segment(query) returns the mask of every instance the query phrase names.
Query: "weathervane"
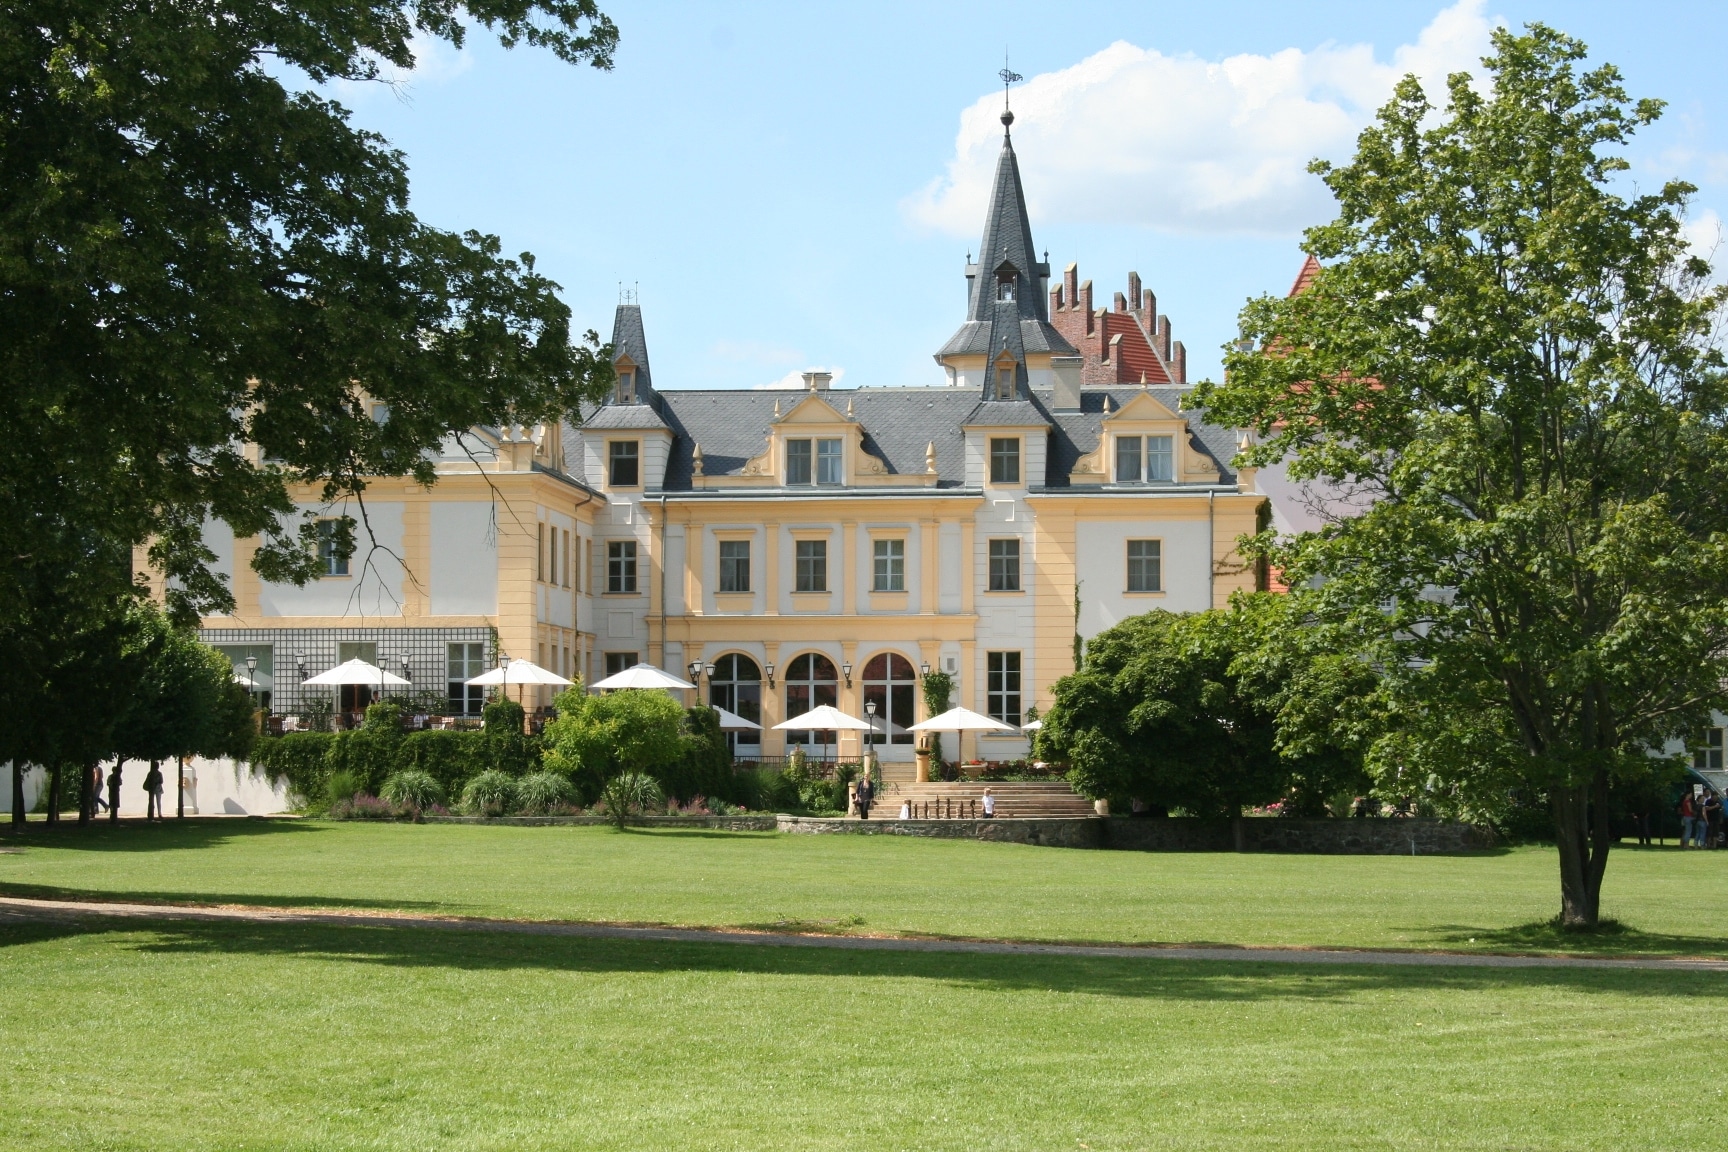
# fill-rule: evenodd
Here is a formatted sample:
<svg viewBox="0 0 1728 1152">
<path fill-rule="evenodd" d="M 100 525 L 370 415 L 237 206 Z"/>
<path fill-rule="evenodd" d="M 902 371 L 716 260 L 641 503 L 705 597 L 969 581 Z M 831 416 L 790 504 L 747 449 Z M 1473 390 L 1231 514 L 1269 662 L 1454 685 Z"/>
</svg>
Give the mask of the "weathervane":
<svg viewBox="0 0 1728 1152">
<path fill-rule="evenodd" d="M 1009 88 L 1013 83 L 1022 81 L 1024 77 L 1007 67 L 1008 56 L 1005 50 L 1004 59 L 1004 68 L 1000 70 L 998 74 L 1004 85 L 1004 111 L 1000 119 L 1006 128 L 1010 127 L 1014 119 L 1013 113 L 1009 107 Z"/>
</svg>

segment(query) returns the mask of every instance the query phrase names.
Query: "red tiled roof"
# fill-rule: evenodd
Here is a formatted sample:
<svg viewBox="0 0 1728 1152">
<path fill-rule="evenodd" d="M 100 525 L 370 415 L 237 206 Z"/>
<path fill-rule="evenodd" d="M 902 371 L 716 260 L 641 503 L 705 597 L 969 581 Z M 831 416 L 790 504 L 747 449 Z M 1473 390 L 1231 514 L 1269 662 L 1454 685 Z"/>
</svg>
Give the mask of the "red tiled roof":
<svg viewBox="0 0 1728 1152">
<path fill-rule="evenodd" d="M 1138 322 L 1130 314 L 1111 311 L 1106 313 L 1102 339 L 1106 344 L 1119 333 L 1124 337 L 1119 345 L 1119 362 L 1116 367 L 1116 381 L 1137 384 L 1143 376 L 1147 384 L 1162 385 L 1173 383 L 1161 361 L 1147 340 Z"/>
<path fill-rule="evenodd" d="M 1316 276 L 1321 270 L 1321 266 L 1317 259 L 1311 254 L 1307 254 L 1304 262 L 1287 296 L 1293 297 L 1307 291 L 1311 286 Z"/>
</svg>

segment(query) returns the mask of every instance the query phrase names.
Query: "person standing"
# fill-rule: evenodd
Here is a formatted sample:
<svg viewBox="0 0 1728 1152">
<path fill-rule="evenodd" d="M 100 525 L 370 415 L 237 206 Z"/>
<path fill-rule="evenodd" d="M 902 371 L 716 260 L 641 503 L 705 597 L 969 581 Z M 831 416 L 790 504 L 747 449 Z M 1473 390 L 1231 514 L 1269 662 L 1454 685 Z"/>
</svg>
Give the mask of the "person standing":
<svg viewBox="0 0 1728 1152">
<path fill-rule="evenodd" d="M 1696 813 L 1692 794 L 1689 790 L 1683 796 L 1679 806 L 1679 814 L 1682 826 L 1681 847 L 1685 849 L 1691 846 L 1694 834 L 1695 817 Z"/>
<path fill-rule="evenodd" d="M 144 781 L 144 787 L 147 797 L 147 820 L 161 819 L 163 815 L 162 806 L 162 798 L 164 783 L 163 775 L 157 762 L 153 761 Z"/>
<path fill-rule="evenodd" d="M 107 783 L 108 791 L 108 809 L 110 822 L 117 822 L 119 818 L 120 798 L 120 793 L 122 781 L 122 761 L 118 760 L 113 769 L 109 774 Z"/>
<path fill-rule="evenodd" d="M 1721 798 L 1713 791 L 1703 797 L 1702 820 L 1704 827 L 1704 847 L 1713 849 L 1718 846 L 1723 824 L 1723 806 Z"/>
<path fill-rule="evenodd" d="M 107 809 L 108 805 L 102 795 L 105 778 L 102 767 L 98 764 L 92 767 L 93 779 L 92 797 L 93 807 L 91 814 L 93 819 L 100 811 Z"/>
<path fill-rule="evenodd" d="M 870 777 L 867 773 L 860 779 L 856 794 L 860 820 L 868 820 L 870 807 L 873 800 L 874 790 Z"/>
<path fill-rule="evenodd" d="M 983 791 L 982 801 L 984 818 L 991 819 L 995 817 L 995 809 L 996 799 L 991 789 L 987 787 Z"/>
</svg>

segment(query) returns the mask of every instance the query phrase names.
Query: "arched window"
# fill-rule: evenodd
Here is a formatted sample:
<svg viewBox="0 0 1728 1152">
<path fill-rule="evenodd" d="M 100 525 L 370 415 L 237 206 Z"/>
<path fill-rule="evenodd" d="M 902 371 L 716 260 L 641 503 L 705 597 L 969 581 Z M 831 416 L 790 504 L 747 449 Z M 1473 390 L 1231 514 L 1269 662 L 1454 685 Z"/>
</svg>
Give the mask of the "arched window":
<svg viewBox="0 0 1728 1152">
<path fill-rule="evenodd" d="M 742 718 L 759 724 L 761 720 L 761 672 L 755 661 L 743 654 L 733 653 L 720 657 L 714 664 L 714 671 L 709 680 L 710 705 L 728 710 Z M 759 752 L 761 737 L 760 730 L 747 729 L 728 732 L 728 742 L 735 754 L 742 749 L 752 753 Z"/>
<path fill-rule="evenodd" d="M 908 730 L 915 720 L 916 673 L 911 663 L 897 653 L 882 653 L 873 657 L 865 664 L 863 672 L 864 698 L 866 704 L 875 702 L 875 732 L 866 736 L 867 743 L 879 744 L 911 745 L 914 735 Z"/>
<path fill-rule="evenodd" d="M 792 660 L 785 677 L 785 715 L 789 720 L 822 705 L 837 706 L 838 678 L 834 664 L 822 654 L 806 653 Z M 837 735 L 833 730 L 789 730 L 786 737 L 788 745 L 832 745 Z"/>
</svg>

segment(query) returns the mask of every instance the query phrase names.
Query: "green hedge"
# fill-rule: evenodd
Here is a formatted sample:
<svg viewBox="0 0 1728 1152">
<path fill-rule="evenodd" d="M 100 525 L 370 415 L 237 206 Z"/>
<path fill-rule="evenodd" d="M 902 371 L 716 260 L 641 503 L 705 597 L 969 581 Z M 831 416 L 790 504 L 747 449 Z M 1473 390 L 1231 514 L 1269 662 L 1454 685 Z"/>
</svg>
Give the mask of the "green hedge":
<svg viewBox="0 0 1728 1152">
<path fill-rule="evenodd" d="M 327 758 L 335 739 L 334 734 L 321 732 L 295 732 L 276 737 L 261 738 L 255 744 L 252 754 L 252 764 L 272 781 L 285 783 L 292 799 L 301 804 L 321 800 L 325 794 L 328 775 Z"/>
<path fill-rule="evenodd" d="M 460 796 L 467 781 L 489 766 L 486 761 L 486 741 L 483 733 L 472 731 L 446 730 L 428 730 L 410 734 L 402 742 L 397 754 L 397 769 L 423 771 L 437 780 L 448 800 L 453 800 Z"/>
</svg>

